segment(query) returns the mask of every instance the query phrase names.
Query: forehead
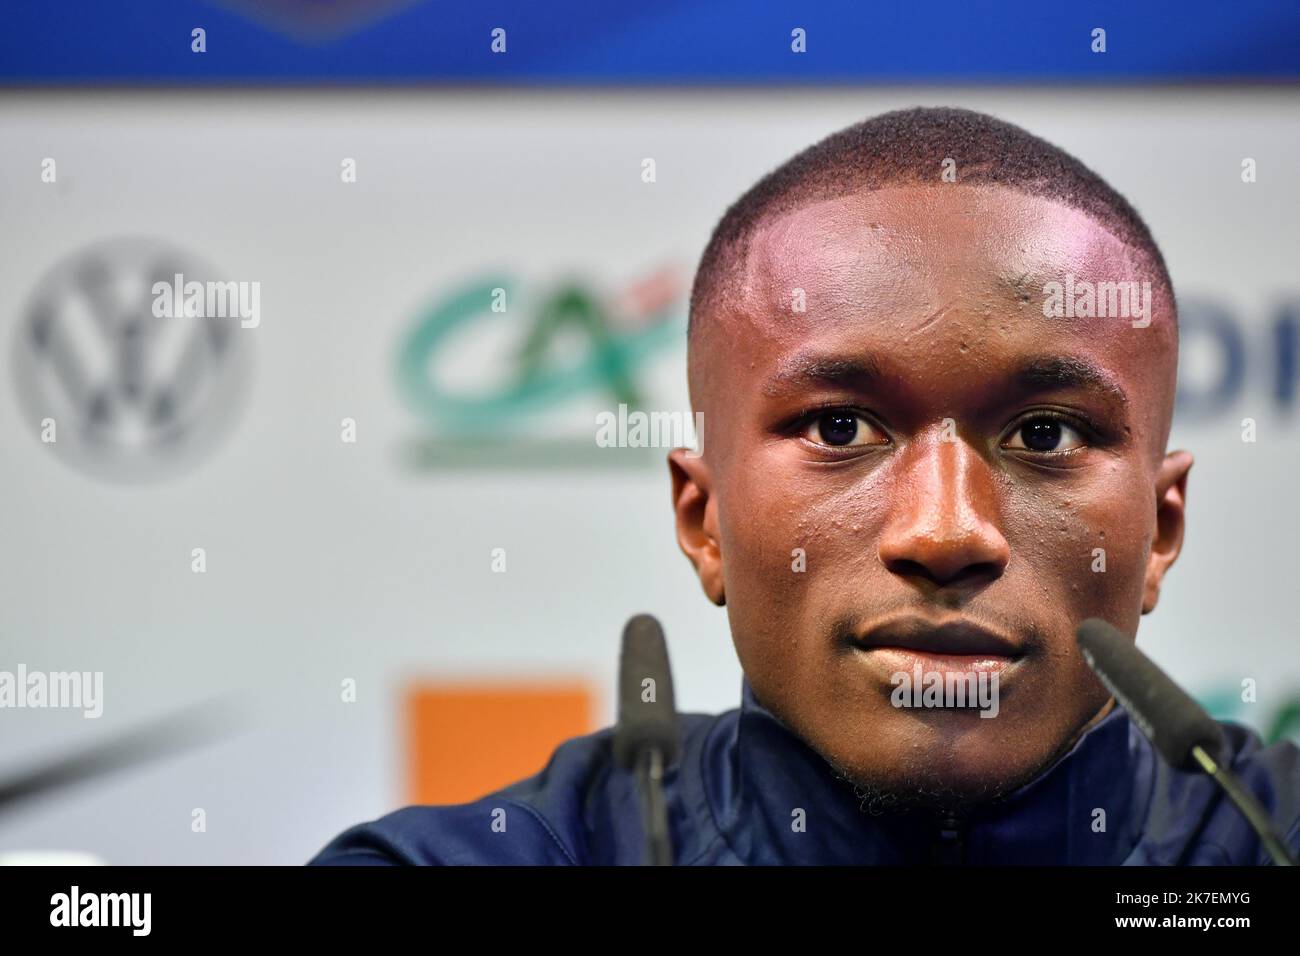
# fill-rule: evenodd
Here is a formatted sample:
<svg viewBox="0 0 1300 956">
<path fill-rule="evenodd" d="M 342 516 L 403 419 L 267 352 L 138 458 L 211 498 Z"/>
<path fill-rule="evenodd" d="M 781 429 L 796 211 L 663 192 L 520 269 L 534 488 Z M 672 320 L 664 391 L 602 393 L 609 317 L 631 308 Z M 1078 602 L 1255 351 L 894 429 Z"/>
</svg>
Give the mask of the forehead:
<svg viewBox="0 0 1300 956">
<path fill-rule="evenodd" d="M 1174 351 L 1172 306 L 1148 261 L 1089 215 L 1058 202 L 996 186 L 939 184 L 875 190 L 802 205 L 756 225 L 716 317 L 732 358 L 726 364 L 749 376 L 765 376 L 821 344 L 832 358 L 862 349 L 900 374 L 931 375 L 938 369 L 958 388 L 962 372 L 977 373 L 1023 364 L 1025 358 L 1082 357 L 1110 372 L 1127 392 L 1172 391 Z M 1150 326 L 1135 327 L 1128 317 L 1049 317 L 1052 295 L 1120 284 L 1131 316 L 1141 308 L 1143 282 L 1150 293 Z"/>
<path fill-rule="evenodd" d="M 863 297 L 909 305 L 921 294 L 945 292 L 1033 292 L 1068 273 L 1096 281 L 1144 278 L 1141 256 L 1089 215 L 1058 202 L 1002 187 L 937 184 L 891 187 L 805 204 L 767 219 L 754 228 L 740 269 L 740 304 L 764 312 L 783 305 L 794 289 L 816 290 L 820 307 L 861 304 Z"/>
</svg>

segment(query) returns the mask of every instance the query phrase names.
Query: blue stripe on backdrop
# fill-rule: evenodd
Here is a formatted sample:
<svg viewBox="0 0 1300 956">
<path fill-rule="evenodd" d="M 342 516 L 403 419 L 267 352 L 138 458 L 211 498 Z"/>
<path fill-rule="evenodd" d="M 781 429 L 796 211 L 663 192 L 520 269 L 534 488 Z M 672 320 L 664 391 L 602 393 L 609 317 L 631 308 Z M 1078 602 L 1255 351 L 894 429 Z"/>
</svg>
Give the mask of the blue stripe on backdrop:
<svg viewBox="0 0 1300 956">
<path fill-rule="evenodd" d="M 589 0 L 486 0 L 456 4 L 426 0 L 8 0 L 0 17 L 0 84 L 424 83 L 623 84 L 905 82 L 1100 82 L 1300 79 L 1300 3 L 1295 0 L 999 0 L 835 0 L 762 3 L 751 0 L 624 2 Z M 490 52 L 490 32 L 505 27 L 507 53 Z M 807 53 L 791 52 L 791 30 L 807 30 Z M 205 29 L 207 52 L 191 53 L 191 29 Z M 1106 53 L 1092 53 L 1092 30 L 1106 29 Z"/>
</svg>

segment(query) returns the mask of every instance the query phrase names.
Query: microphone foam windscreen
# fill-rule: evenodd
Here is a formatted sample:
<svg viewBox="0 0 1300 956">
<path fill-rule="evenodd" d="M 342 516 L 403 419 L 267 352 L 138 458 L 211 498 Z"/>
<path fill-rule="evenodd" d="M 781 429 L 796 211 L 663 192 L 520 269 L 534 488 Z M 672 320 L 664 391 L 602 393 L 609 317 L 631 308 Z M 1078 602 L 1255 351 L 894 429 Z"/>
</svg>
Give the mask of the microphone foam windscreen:
<svg viewBox="0 0 1300 956">
<path fill-rule="evenodd" d="M 1130 641 L 1109 623 L 1096 618 L 1083 621 L 1077 632 L 1077 641 L 1085 660 L 1171 766 L 1184 770 L 1200 770 L 1191 753 L 1192 747 L 1199 744 L 1218 761 L 1224 742 L 1222 728 L 1211 716 Z"/>
<path fill-rule="evenodd" d="M 648 747 L 660 749 L 666 765 L 676 758 L 680 737 L 666 643 L 661 625 L 652 615 L 640 614 L 630 620 L 624 629 L 620 664 L 618 721 L 614 736 L 614 755 L 622 766 L 631 767 L 641 751 Z"/>
</svg>

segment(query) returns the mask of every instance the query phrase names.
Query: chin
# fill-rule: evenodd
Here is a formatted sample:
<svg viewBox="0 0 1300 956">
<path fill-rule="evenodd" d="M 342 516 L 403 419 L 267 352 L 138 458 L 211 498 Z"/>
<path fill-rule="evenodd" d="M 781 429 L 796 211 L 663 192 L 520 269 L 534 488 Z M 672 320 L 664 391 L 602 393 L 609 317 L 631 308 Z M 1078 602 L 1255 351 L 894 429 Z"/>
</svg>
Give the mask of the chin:
<svg viewBox="0 0 1300 956">
<path fill-rule="evenodd" d="M 1001 799 L 1035 778 L 1052 762 L 1054 750 L 1050 745 L 1008 752 L 1005 734 L 992 727 L 982 740 L 970 732 L 937 741 L 932 733 L 916 737 L 901 735 L 893 746 L 867 753 L 844 753 L 838 760 L 823 754 L 837 774 L 855 787 L 869 812 L 924 808 L 938 810 L 961 809 Z"/>
<path fill-rule="evenodd" d="M 881 772 L 865 769 L 836 768 L 838 774 L 853 785 L 862 801 L 864 811 L 875 813 L 920 809 L 941 811 L 961 810 L 998 800 L 1013 792 L 1036 775 L 1035 770 L 1009 775 L 1004 767 L 981 773 L 953 774 L 944 769 L 929 773 L 899 774 L 895 767 Z"/>
</svg>

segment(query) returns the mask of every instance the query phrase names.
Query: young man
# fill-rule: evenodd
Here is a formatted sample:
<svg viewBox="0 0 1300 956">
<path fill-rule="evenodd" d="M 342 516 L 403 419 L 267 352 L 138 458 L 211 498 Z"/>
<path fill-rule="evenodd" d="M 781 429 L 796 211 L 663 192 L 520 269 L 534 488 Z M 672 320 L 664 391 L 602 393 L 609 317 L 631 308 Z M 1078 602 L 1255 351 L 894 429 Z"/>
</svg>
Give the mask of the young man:
<svg viewBox="0 0 1300 956">
<path fill-rule="evenodd" d="M 725 606 L 745 678 L 742 708 L 717 716 L 682 716 L 683 752 L 666 777 L 672 837 L 677 863 L 832 863 L 1253 864 L 1267 861 L 1255 835 L 1208 778 L 1170 770 L 1084 663 L 1074 641 L 1079 622 L 1100 616 L 1133 639 L 1181 548 L 1189 453 L 1166 450 L 1174 401 L 1178 337 L 1175 298 L 1160 250 L 1128 202 L 1070 155 L 1014 126 L 962 109 L 915 109 L 880 116 L 831 136 L 773 171 L 727 211 L 705 251 L 692 292 L 689 343 L 690 396 L 710 435 L 702 457 L 670 454 L 678 539 L 711 602 Z M 469 805 L 408 808 L 343 833 L 313 863 L 640 863 L 643 848 L 634 779 L 613 763 L 609 730 L 562 744 L 541 774 Z M 1225 724 L 1235 770 L 1263 803 L 1292 850 L 1300 848 L 1300 750 Z M 955 689 L 968 677 L 969 699 L 920 694 L 920 685 Z"/>
</svg>

